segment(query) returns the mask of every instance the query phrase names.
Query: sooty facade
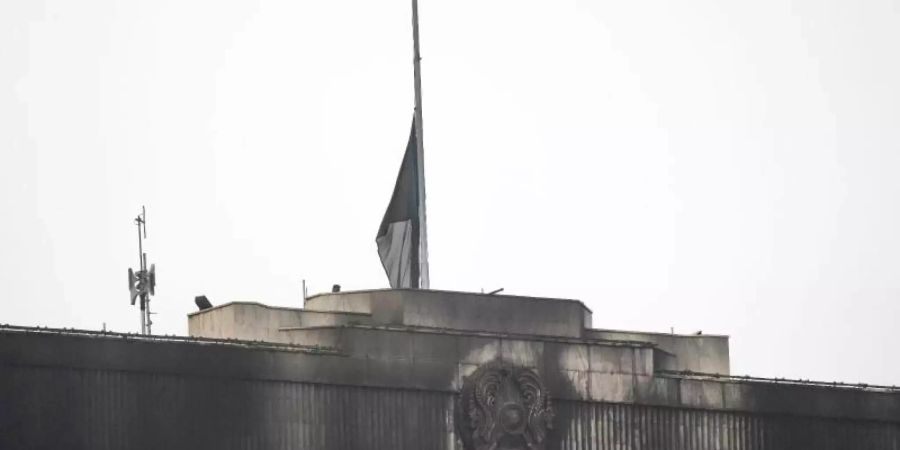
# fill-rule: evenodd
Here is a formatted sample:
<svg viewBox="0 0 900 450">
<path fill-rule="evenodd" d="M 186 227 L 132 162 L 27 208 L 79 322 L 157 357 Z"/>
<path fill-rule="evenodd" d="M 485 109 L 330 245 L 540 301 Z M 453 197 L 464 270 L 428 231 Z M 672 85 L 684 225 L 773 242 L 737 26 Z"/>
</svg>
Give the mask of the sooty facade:
<svg viewBox="0 0 900 450">
<path fill-rule="evenodd" d="M 593 329 L 591 312 L 578 301 L 431 291 L 387 290 L 326 294 L 310 298 L 302 309 L 275 308 L 255 303 L 231 303 L 189 315 L 190 337 L 152 337 L 81 331 L 0 326 L 0 449 L 457 449 L 461 450 L 548 449 L 717 449 L 900 449 L 900 392 L 892 388 L 742 378 L 729 375 L 728 337 L 660 334 Z"/>
</svg>

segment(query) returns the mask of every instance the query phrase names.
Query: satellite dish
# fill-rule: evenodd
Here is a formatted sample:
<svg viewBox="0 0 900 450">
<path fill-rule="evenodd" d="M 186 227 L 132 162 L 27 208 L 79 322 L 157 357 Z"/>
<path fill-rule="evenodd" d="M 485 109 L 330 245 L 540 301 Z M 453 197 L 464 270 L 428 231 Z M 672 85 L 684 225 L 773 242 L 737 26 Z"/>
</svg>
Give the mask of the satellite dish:
<svg viewBox="0 0 900 450">
<path fill-rule="evenodd" d="M 155 269 L 155 264 L 151 264 L 150 269 L 148 274 L 149 282 L 149 291 L 150 295 L 155 295 L 155 286 L 156 282 Z"/>
<path fill-rule="evenodd" d="M 132 269 L 130 267 L 128 270 L 128 279 L 129 283 L 130 299 L 131 305 L 134 305 L 139 293 L 136 285 L 137 280 Z"/>
</svg>

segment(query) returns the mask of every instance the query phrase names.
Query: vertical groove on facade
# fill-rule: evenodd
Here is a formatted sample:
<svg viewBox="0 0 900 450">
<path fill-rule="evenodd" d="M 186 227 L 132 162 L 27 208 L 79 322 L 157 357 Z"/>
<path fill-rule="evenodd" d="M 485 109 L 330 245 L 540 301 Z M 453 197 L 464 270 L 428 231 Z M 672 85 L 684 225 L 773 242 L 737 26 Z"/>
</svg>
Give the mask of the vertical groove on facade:
<svg viewBox="0 0 900 450">
<path fill-rule="evenodd" d="M 370 388 L 269 381 L 204 378 L 161 374 L 36 367 L 0 366 L 0 449 L 41 448 L 104 449 L 274 449 L 329 450 L 334 449 L 461 450 L 454 431 L 455 394 L 444 392 Z M 628 404 L 558 401 L 554 404 L 557 419 L 549 437 L 548 450 L 900 450 L 900 423 L 872 422 L 670 408 Z"/>
<path fill-rule="evenodd" d="M 582 422 L 556 429 L 571 434 L 550 439 L 558 444 L 549 448 L 597 450 L 837 450 L 878 449 L 900 450 L 900 423 L 861 422 L 794 416 L 756 416 L 738 412 L 694 410 L 620 404 L 569 402 L 557 402 L 556 406 L 564 413 L 559 416 Z M 591 436 L 574 437 L 580 430 L 591 430 Z"/>
</svg>

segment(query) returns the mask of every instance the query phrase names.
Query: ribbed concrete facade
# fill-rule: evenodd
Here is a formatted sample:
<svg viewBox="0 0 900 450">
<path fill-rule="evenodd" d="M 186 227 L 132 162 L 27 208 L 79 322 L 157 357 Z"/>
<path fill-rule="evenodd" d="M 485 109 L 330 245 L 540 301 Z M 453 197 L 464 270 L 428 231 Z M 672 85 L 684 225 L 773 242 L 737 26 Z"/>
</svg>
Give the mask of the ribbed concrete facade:
<svg viewBox="0 0 900 450">
<path fill-rule="evenodd" d="M 730 377 L 726 336 L 682 336 L 592 329 L 590 312 L 577 301 L 507 297 L 428 291 L 370 291 L 320 296 L 307 303 L 307 310 L 276 308 L 246 303 L 225 305 L 190 316 L 192 337 L 147 337 L 107 333 L 0 326 L 0 449 L 385 449 L 400 450 L 443 449 L 466 450 L 528 448 L 520 444 L 526 436 L 535 445 L 528 450 L 832 450 L 845 449 L 900 450 L 900 389 L 884 387 Z M 721 373 L 700 373 L 710 368 Z"/>
<path fill-rule="evenodd" d="M 39 367 L 3 367 L 0 377 L 2 408 L 0 415 L 0 449 L 49 448 L 86 449 L 416 449 L 458 449 L 452 411 L 455 397 L 453 393 L 286 382 L 204 378 L 164 374 Z M 550 448 L 566 449 L 671 450 L 775 450 L 900 449 L 900 424 L 643 406 L 630 404 L 591 403 L 566 401 L 557 403 L 559 424 L 550 436 Z"/>
<path fill-rule="evenodd" d="M 0 448 L 8 449 L 205 449 L 454 449 L 451 414 L 452 394 L 421 391 L 371 388 L 304 383 L 196 377 L 166 374 L 39 367 L 3 367 L 0 377 L 2 408 L 0 412 Z"/>
</svg>

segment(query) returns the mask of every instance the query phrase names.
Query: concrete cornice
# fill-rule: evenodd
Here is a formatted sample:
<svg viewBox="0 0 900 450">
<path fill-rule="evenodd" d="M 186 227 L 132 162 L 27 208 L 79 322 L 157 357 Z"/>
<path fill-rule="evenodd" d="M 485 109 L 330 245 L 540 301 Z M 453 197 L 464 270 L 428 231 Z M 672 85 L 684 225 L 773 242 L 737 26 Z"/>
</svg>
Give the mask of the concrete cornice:
<svg viewBox="0 0 900 450">
<path fill-rule="evenodd" d="M 414 289 L 366 289 L 362 290 L 317 293 L 306 298 L 308 300 L 321 297 L 334 296 L 339 296 L 347 294 L 357 294 L 376 293 L 396 291 L 421 293 L 426 295 L 430 293 L 439 294 L 444 294 L 463 295 L 476 297 L 501 298 L 527 301 L 550 302 L 572 302 L 578 304 L 588 312 L 593 312 L 581 301 L 576 299 L 560 298 L 537 297 L 501 294 L 491 294 L 461 291 L 443 290 L 436 290 L 432 289 L 428 290 Z"/>
</svg>

